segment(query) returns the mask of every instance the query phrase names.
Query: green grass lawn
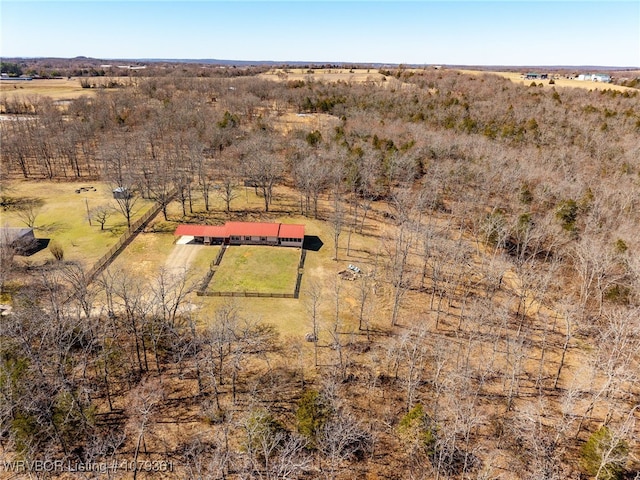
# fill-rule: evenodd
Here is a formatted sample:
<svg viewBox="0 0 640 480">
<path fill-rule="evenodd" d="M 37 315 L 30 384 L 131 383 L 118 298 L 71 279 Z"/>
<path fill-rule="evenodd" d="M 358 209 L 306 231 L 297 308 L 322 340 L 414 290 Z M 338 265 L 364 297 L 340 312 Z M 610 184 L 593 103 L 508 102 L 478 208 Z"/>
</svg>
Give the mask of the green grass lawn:
<svg viewBox="0 0 640 480">
<path fill-rule="evenodd" d="M 209 286 L 210 290 L 214 291 L 276 293 L 293 293 L 297 276 L 297 268 L 300 254 L 300 250 L 295 248 L 264 246 L 244 246 L 230 246 L 226 251 L 221 263 L 218 267 Z"/>
<path fill-rule="evenodd" d="M 42 200 L 43 204 L 38 210 L 34 231 L 36 238 L 49 239 L 62 245 L 65 260 L 78 261 L 88 268 L 119 240 L 126 227 L 126 222 L 122 213 L 115 211 L 116 202 L 112 197 L 111 189 L 107 184 L 99 182 L 78 182 L 68 183 L 45 181 L 17 181 L 9 183 L 3 195 L 20 198 L 37 198 Z M 106 222 L 104 230 L 94 220 L 90 226 L 87 216 L 87 204 L 90 210 L 103 204 L 115 209 Z M 9 210 L 0 213 L 2 225 L 20 227 L 26 226 L 16 212 Z M 152 205 L 153 201 L 139 199 L 135 205 L 132 222 L 143 215 Z M 25 259 L 36 264 L 43 263 L 54 257 L 47 248 Z M 81 186 L 91 186 L 96 189 L 75 193 Z"/>
</svg>

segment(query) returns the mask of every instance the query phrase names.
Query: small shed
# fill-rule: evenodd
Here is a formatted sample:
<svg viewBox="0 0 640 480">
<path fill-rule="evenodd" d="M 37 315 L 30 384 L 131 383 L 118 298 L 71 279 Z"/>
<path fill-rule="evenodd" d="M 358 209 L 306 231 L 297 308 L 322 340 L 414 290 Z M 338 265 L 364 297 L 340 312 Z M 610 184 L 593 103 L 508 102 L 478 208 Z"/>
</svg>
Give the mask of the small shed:
<svg viewBox="0 0 640 480">
<path fill-rule="evenodd" d="M 131 194 L 129 190 L 125 187 L 118 187 L 113 190 L 113 198 L 116 199 L 126 199 L 131 197 Z"/>
</svg>

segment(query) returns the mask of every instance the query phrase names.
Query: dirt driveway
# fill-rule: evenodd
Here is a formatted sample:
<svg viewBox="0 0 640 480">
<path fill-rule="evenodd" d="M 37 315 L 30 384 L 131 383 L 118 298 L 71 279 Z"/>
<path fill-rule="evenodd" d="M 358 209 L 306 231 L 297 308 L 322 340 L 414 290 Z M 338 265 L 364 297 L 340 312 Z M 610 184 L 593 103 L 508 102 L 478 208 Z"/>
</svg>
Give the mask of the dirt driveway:
<svg viewBox="0 0 640 480">
<path fill-rule="evenodd" d="M 203 248 L 208 248 L 204 245 L 182 244 L 175 244 L 164 265 L 167 272 L 174 274 L 185 274 L 188 268 Z"/>
</svg>

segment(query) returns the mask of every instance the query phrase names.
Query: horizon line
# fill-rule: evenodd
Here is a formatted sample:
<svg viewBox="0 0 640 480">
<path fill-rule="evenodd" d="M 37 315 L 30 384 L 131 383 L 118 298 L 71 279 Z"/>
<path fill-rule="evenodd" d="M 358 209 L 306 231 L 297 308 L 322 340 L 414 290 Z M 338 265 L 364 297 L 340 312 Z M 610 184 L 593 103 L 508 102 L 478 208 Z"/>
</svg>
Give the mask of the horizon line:
<svg viewBox="0 0 640 480">
<path fill-rule="evenodd" d="M 294 60 L 250 60 L 203 58 L 192 58 L 134 57 L 130 58 L 122 57 L 95 57 L 79 55 L 73 57 L 57 56 L 15 56 L 0 55 L 0 60 L 16 59 L 35 60 L 41 59 L 74 60 L 119 61 L 154 62 L 198 63 L 212 63 L 216 62 L 225 63 L 230 65 L 241 64 L 261 65 L 270 64 L 290 65 L 294 64 L 317 65 L 331 64 L 336 65 L 361 65 L 427 67 L 431 66 L 452 67 L 498 67 L 521 68 L 527 67 L 546 68 L 590 68 L 640 70 L 640 66 L 628 65 L 569 64 L 475 64 L 471 63 L 465 64 L 450 64 L 439 62 L 412 63 L 404 62 L 390 62 L 376 61 L 372 62 L 362 61 L 330 61 Z"/>
</svg>

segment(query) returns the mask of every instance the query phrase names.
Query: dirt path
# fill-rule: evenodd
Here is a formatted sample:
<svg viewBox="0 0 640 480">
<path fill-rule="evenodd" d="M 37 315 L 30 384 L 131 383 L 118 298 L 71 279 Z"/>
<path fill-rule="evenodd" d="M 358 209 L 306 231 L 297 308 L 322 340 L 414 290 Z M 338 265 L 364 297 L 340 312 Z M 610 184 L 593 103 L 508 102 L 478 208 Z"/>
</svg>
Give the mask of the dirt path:
<svg viewBox="0 0 640 480">
<path fill-rule="evenodd" d="M 185 274 L 188 268 L 202 249 L 208 247 L 203 245 L 176 244 L 167 259 L 164 266 L 167 271 L 174 274 Z"/>
</svg>

